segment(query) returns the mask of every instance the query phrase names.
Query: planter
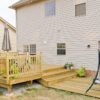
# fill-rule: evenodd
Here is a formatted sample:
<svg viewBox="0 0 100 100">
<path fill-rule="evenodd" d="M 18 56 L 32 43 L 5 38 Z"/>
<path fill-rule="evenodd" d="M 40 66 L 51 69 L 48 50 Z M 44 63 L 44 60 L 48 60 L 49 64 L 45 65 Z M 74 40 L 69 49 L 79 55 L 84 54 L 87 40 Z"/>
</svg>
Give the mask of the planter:
<svg viewBox="0 0 100 100">
<path fill-rule="evenodd" d="M 71 67 L 69 66 L 66 68 L 69 70 L 71 70 Z"/>
<path fill-rule="evenodd" d="M 68 64 L 68 63 L 64 65 L 65 68 L 69 70 L 71 70 L 72 69 L 74 65 L 72 63 Z"/>
</svg>

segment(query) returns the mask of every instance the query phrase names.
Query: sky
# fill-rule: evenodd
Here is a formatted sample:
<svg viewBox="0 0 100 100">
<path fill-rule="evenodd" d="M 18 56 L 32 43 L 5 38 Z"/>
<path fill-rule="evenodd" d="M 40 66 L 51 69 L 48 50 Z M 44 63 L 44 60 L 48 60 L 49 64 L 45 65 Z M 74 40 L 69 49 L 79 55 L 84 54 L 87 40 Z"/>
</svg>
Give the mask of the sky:
<svg viewBox="0 0 100 100">
<path fill-rule="evenodd" d="M 16 26 L 16 17 L 15 10 L 8 8 L 10 6 L 14 3 L 20 0 L 0 0 L 0 16 L 6 20 L 7 21 L 14 26 Z"/>
</svg>

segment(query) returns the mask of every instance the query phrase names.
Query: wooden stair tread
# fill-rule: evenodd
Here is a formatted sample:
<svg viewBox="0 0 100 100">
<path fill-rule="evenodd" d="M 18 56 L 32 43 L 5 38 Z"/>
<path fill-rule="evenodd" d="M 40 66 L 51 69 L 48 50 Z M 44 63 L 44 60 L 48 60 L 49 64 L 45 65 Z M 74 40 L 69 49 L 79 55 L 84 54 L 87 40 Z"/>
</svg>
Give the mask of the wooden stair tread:
<svg viewBox="0 0 100 100">
<path fill-rule="evenodd" d="M 63 67 L 58 67 L 54 68 L 50 68 L 42 71 L 44 72 L 42 73 L 46 73 L 51 72 L 57 70 L 66 69 Z"/>
<path fill-rule="evenodd" d="M 64 70 L 55 71 L 48 73 L 45 74 L 41 77 L 43 78 L 47 78 L 54 77 L 59 75 L 66 74 L 75 73 L 75 71 L 74 70 L 70 71 L 67 71 L 66 69 L 62 69 Z"/>
<path fill-rule="evenodd" d="M 44 72 L 42 76 L 42 79 L 39 80 L 40 83 L 46 86 L 48 86 L 52 84 L 58 83 L 67 79 L 68 80 L 71 78 L 76 76 L 76 72 L 75 69 L 69 70 L 68 70 L 64 68 L 53 68 L 55 69 L 51 69 Z"/>
<path fill-rule="evenodd" d="M 68 74 L 65 73 L 61 75 L 60 74 L 54 77 L 44 78 L 43 79 L 43 80 L 48 81 L 53 81 L 64 78 L 75 76 L 75 73 L 72 73 L 68 75 Z"/>
<path fill-rule="evenodd" d="M 62 69 L 60 70 L 56 70 L 51 72 L 45 73 L 44 72 L 43 76 L 50 76 L 56 74 L 64 73 L 68 71 L 66 69 Z"/>
</svg>

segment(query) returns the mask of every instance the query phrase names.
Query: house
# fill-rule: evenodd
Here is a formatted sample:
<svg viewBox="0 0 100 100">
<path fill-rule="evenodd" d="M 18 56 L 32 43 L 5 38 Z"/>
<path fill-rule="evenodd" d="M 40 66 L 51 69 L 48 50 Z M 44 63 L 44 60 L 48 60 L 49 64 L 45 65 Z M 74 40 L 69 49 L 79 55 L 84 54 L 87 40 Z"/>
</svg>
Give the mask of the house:
<svg viewBox="0 0 100 100">
<path fill-rule="evenodd" d="M 63 65 L 68 62 L 72 62 L 77 68 L 84 66 L 88 69 L 93 70 L 97 70 L 98 62 L 99 58 L 98 57 L 98 50 L 100 47 L 100 0 L 21 0 L 10 7 L 16 10 L 17 28 L 17 47 L 20 53 L 21 52 L 30 52 L 30 54 L 33 54 L 37 53 L 42 52 L 42 55 L 43 63 L 47 64 L 58 65 Z"/>
<path fill-rule="evenodd" d="M 8 28 L 10 40 L 11 46 L 11 50 L 12 52 L 16 52 L 16 28 L 9 23 L 1 17 L 0 18 L 0 52 L 4 51 L 2 49 L 4 36 L 5 28 L 6 26 Z"/>
</svg>

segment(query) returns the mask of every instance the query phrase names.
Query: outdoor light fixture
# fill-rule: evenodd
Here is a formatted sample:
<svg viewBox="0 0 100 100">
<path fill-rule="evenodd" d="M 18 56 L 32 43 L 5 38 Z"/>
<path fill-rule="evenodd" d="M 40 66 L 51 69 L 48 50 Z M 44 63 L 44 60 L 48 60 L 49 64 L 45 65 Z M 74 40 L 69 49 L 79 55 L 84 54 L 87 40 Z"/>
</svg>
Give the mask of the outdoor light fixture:
<svg viewBox="0 0 100 100">
<path fill-rule="evenodd" d="M 87 45 L 87 48 L 90 48 L 91 46 L 92 45 Z"/>
</svg>

